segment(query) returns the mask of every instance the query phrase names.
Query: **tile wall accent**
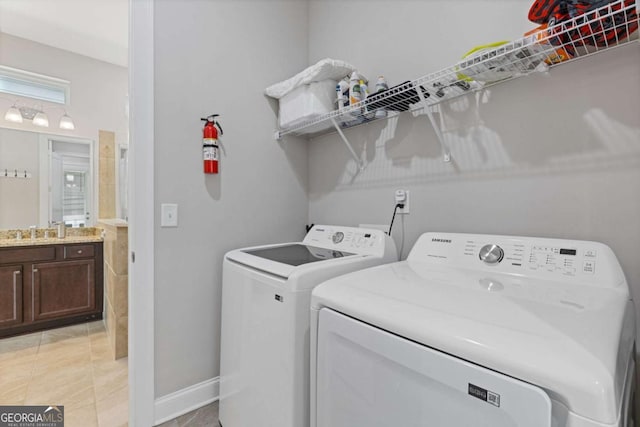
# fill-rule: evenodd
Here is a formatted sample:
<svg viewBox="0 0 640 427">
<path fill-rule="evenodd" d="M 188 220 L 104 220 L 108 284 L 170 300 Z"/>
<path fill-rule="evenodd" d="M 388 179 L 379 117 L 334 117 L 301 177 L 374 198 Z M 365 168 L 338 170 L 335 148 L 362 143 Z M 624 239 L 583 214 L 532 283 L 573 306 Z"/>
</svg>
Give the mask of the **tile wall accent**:
<svg viewBox="0 0 640 427">
<path fill-rule="evenodd" d="M 98 196 L 98 218 L 114 218 L 116 215 L 116 175 L 115 162 L 116 154 L 115 133 L 109 131 L 99 130 L 99 163 Z"/>
<path fill-rule="evenodd" d="M 105 230 L 104 243 L 104 262 L 105 282 L 104 313 L 107 332 L 111 349 L 115 359 L 127 356 L 128 352 L 128 226 L 126 222 L 118 219 L 112 220 L 100 220 L 99 226 Z"/>
</svg>

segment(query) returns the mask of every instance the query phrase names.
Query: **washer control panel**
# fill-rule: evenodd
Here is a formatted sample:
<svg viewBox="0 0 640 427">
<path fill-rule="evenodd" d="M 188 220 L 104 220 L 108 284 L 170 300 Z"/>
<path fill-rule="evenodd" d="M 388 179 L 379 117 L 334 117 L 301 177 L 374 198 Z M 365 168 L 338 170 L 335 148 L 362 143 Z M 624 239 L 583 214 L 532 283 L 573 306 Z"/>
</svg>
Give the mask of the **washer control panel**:
<svg viewBox="0 0 640 427">
<path fill-rule="evenodd" d="M 486 270 L 490 271 L 540 277 L 595 282 L 609 280 L 620 283 L 625 280 L 617 260 L 610 248 L 600 243 L 595 242 L 538 238 L 447 233 L 426 233 L 420 237 L 409 255 L 407 260 L 451 265 L 460 267 Z"/>
<path fill-rule="evenodd" d="M 556 246 L 552 246 L 532 245 L 528 261 L 528 268 L 531 270 L 545 270 L 549 272 L 559 272 L 568 275 L 576 275 L 581 264 L 580 260 L 578 260 L 578 249 L 574 247 L 570 248 L 564 248 Z M 585 267 L 583 272 L 589 274 L 594 274 L 595 270 L 595 258 L 596 250 L 589 250 L 588 253 L 593 254 L 592 258 L 587 257 L 587 250 L 584 255 L 588 259 L 582 263 Z"/>
<path fill-rule="evenodd" d="M 325 248 L 360 254 L 383 254 L 385 251 L 385 247 L 393 244 L 385 233 L 380 230 L 368 229 L 352 227 L 327 226 L 315 225 L 308 233 L 303 242 L 305 244 Z"/>
</svg>

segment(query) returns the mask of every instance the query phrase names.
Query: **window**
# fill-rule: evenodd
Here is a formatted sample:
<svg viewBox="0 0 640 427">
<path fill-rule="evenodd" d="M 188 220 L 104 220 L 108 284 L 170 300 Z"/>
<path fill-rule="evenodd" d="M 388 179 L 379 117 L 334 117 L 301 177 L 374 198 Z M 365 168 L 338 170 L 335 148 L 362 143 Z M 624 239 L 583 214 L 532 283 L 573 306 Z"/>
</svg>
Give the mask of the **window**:
<svg viewBox="0 0 640 427">
<path fill-rule="evenodd" d="M 65 80 L 4 66 L 0 66 L 0 92 L 12 95 L 30 98 L 59 104 L 68 105 L 70 101 L 70 82 Z"/>
</svg>

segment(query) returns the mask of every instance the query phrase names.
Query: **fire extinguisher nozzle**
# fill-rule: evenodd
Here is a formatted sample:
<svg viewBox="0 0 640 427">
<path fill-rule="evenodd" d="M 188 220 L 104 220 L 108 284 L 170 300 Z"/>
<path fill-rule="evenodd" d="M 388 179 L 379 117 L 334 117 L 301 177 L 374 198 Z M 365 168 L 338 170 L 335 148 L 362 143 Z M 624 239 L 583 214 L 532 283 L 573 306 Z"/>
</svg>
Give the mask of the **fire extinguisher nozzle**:
<svg viewBox="0 0 640 427">
<path fill-rule="evenodd" d="M 211 123 L 215 122 L 215 118 L 221 116 L 218 114 L 213 114 L 211 115 L 210 115 L 205 118 L 201 118 L 201 121 L 211 122 Z"/>
</svg>

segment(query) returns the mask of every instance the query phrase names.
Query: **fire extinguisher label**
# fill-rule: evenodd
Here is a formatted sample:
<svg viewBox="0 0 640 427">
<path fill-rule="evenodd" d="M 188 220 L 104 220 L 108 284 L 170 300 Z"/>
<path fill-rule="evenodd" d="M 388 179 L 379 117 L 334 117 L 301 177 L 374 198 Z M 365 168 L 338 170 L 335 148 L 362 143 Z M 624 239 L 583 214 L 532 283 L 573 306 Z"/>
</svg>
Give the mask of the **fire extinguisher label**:
<svg viewBox="0 0 640 427">
<path fill-rule="evenodd" d="M 205 161 L 208 160 L 218 160 L 218 146 L 208 145 L 203 147 L 203 158 Z"/>
</svg>

